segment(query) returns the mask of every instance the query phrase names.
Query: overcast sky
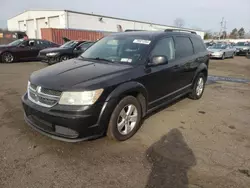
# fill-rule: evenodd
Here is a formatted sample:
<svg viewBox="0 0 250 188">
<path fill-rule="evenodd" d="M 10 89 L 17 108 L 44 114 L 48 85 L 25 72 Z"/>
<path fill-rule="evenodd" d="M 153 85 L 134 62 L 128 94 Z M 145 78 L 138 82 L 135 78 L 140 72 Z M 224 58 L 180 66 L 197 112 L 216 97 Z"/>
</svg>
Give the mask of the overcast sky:
<svg viewBox="0 0 250 188">
<path fill-rule="evenodd" d="M 0 27 L 6 27 L 6 20 L 26 10 L 37 9 L 63 9 L 72 10 L 89 13 L 99 14 L 116 17 L 145 21 L 162 24 L 173 25 L 175 18 L 182 18 L 185 22 L 185 27 L 198 28 L 206 30 L 218 31 L 220 22 L 223 16 L 227 21 L 227 27 L 230 32 L 234 27 L 238 28 L 243 27 L 248 31 L 250 31 L 250 0 L 239 0 L 235 1 L 227 0 L 122 0 L 49 0 L 0 0 Z"/>
</svg>

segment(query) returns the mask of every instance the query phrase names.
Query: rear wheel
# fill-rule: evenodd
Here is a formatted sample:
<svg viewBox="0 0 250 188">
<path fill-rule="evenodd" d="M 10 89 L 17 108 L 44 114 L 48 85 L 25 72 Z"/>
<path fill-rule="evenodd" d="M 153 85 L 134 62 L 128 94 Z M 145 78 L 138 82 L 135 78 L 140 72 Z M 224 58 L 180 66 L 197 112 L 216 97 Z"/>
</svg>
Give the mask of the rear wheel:
<svg viewBox="0 0 250 188">
<path fill-rule="evenodd" d="M 1 62 L 6 63 L 10 63 L 14 62 L 14 55 L 13 57 L 12 53 L 8 52 L 4 52 L 1 56 Z"/>
<path fill-rule="evenodd" d="M 196 78 L 195 83 L 194 81 L 194 85 L 190 94 L 189 93 L 189 98 L 194 99 L 192 100 L 197 100 L 201 98 L 203 94 L 205 87 L 205 83 L 206 79 L 204 74 L 202 73 L 200 73 Z"/>
<path fill-rule="evenodd" d="M 107 134 L 108 137 L 114 140 L 120 141 L 124 141 L 128 139 L 134 135 L 140 127 L 141 119 L 142 115 L 141 106 L 137 99 L 135 97 L 131 96 L 127 96 L 122 99 L 115 108 L 111 116 L 108 127 Z"/>
</svg>

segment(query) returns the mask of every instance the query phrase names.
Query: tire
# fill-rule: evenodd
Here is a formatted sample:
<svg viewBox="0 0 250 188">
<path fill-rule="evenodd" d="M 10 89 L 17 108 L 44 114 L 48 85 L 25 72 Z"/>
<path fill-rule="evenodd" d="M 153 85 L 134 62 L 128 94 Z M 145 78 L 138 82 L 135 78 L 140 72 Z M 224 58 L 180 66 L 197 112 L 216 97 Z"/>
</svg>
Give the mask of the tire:
<svg viewBox="0 0 250 188">
<path fill-rule="evenodd" d="M 234 58 L 235 54 L 234 52 L 231 57 L 232 58 Z"/>
<path fill-rule="evenodd" d="M 191 93 L 189 94 L 189 98 L 195 100 L 197 100 L 201 98 L 203 94 L 205 87 L 205 83 L 206 79 L 204 74 L 202 73 L 198 73 L 200 74 L 196 77 Z M 200 79 L 202 79 L 203 84 L 201 85 L 200 83 Z M 200 88 L 199 93 L 198 91 L 198 87 Z"/>
<path fill-rule="evenodd" d="M 65 55 L 62 55 L 60 58 L 60 62 L 65 61 L 70 59 L 69 56 Z"/>
<path fill-rule="evenodd" d="M 137 132 L 140 127 L 141 124 L 142 114 L 141 106 L 139 102 L 135 97 L 131 96 L 127 96 L 120 100 L 120 101 L 115 108 L 110 118 L 110 120 L 108 126 L 107 135 L 110 139 L 118 141 L 124 141 L 130 138 Z M 134 107 L 136 109 L 133 111 Z M 133 130 L 128 130 L 131 128 Z M 134 113 L 129 113 L 129 112 L 133 112 Z M 132 123 L 132 119 L 134 120 Z M 130 109 L 131 111 L 128 110 Z"/>
<path fill-rule="evenodd" d="M 224 60 L 225 58 L 225 53 L 224 53 L 221 58 L 221 60 Z"/>
<path fill-rule="evenodd" d="M 15 59 L 12 53 L 8 52 L 4 52 L 1 56 L 1 61 L 0 62 L 5 63 L 13 63 Z"/>
</svg>

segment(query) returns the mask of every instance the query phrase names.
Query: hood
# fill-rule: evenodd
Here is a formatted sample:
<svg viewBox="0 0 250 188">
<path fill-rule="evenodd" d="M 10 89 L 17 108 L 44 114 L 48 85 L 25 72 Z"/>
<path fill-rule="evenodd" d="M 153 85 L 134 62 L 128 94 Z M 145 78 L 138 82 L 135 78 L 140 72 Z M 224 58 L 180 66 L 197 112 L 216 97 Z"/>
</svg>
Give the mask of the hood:
<svg viewBox="0 0 250 188">
<path fill-rule="evenodd" d="M 118 75 L 128 72 L 134 66 L 124 64 L 120 64 L 101 62 L 95 62 L 87 61 L 76 59 L 70 59 L 72 60 L 65 61 L 45 68 L 35 72 L 31 75 L 30 79 L 31 83 L 50 89 L 62 91 L 71 90 L 91 89 L 95 86 L 101 84 L 100 88 L 105 86 L 100 83 L 108 79 L 111 79 Z"/>
<path fill-rule="evenodd" d="M 72 48 L 66 48 L 54 47 L 52 48 L 47 48 L 40 51 L 40 54 L 44 54 L 54 52 L 61 52 L 62 53 L 63 52 L 67 52 L 72 50 Z"/>
<path fill-rule="evenodd" d="M 248 48 L 249 50 L 250 46 L 236 46 L 234 47 L 239 49 Z"/>
<path fill-rule="evenodd" d="M 2 45 L 0 45 L 0 49 L 13 48 L 17 46 Z"/>
<path fill-rule="evenodd" d="M 223 51 L 223 49 L 206 49 L 210 52 L 218 52 Z"/>
</svg>

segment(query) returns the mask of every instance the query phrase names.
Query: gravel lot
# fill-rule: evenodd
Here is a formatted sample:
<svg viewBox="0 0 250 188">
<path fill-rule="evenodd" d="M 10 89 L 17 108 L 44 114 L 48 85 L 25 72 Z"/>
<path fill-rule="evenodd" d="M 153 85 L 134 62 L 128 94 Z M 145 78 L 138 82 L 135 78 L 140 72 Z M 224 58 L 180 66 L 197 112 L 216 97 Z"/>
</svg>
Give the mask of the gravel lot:
<svg viewBox="0 0 250 188">
<path fill-rule="evenodd" d="M 0 188 L 89 188 L 142 188 L 146 187 L 165 188 L 249 188 L 250 182 L 250 84 L 243 84 L 228 82 L 221 82 L 207 85 L 203 98 L 197 102 L 189 99 L 182 99 L 166 108 L 162 109 L 148 117 L 139 131 L 133 138 L 128 141 L 120 143 L 114 142 L 104 138 L 92 141 L 76 143 L 66 143 L 54 140 L 41 135 L 27 126 L 23 120 L 23 114 L 20 97 L 25 92 L 28 78 L 31 72 L 46 66 L 38 62 L 26 62 L 11 64 L 0 64 Z M 209 74 L 216 75 L 250 79 L 250 60 L 243 57 L 235 57 L 235 59 L 217 60 L 211 60 Z"/>
</svg>

